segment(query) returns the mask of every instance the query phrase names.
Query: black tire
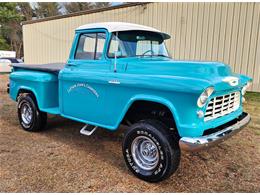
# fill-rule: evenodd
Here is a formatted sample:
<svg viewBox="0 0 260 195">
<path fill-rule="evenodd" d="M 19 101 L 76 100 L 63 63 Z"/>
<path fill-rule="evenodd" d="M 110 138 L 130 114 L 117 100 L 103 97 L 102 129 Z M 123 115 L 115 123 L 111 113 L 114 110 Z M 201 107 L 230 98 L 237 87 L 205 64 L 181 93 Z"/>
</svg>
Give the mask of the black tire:
<svg viewBox="0 0 260 195">
<path fill-rule="evenodd" d="M 173 174 L 177 169 L 179 165 L 180 161 L 180 156 L 181 154 L 178 142 L 178 138 L 172 133 L 168 129 L 165 125 L 158 121 L 152 120 L 145 120 L 132 125 L 126 133 L 122 145 L 123 155 L 126 163 L 128 167 L 134 175 L 143 180 L 150 182 L 158 182 L 163 180 L 167 178 Z M 139 150 L 134 148 L 142 148 L 140 147 L 136 147 L 135 143 L 138 139 L 143 140 L 149 140 L 153 142 L 152 145 L 157 147 L 156 153 L 158 153 L 157 164 L 154 164 L 155 167 L 149 167 L 148 171 L 146 166 L 144 170 L 140 165 L 142 161 L 136 160 L 139 159 L 135 156 L 139 156 L 134 152 Z M 143 154 L 146 152 L 140 152 L 139 154 Z M 140 145 L 144 144 L 143 141 Z M 152 152 L 152 157 L 154 152 Z"/>
<path fill-rule="evenodd" d="M 47 113 L 43 112 L 42 113 L 39 109 L 36 101 L 31 94 L 21 94 L 18 98 L 18 108 L 17 106 L 18 117 L 20 124 L 24 130 L 32 132 L 35 132 L 43 130 L 46 125 L 47 121 Z M 25 107 L 30 110 L 30 119 L 27 120 L 22 116 L 23 110 Z"/>
</svg>

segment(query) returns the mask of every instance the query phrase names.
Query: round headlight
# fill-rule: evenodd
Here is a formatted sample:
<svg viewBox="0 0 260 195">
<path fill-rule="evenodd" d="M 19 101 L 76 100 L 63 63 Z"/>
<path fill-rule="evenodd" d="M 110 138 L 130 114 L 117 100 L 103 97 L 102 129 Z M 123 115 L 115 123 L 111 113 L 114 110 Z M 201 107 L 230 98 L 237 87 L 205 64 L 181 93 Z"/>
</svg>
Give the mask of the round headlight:
<svg viewBox="0 0 260 195">
<path fill-rule="evenodd" d="M 212 93 L 214 92 L 214 88 L 212 87 L 208 87 L 200 96 L 198 99 L 197 104 L 199 107 L 203 107 Z"/>
</svg>

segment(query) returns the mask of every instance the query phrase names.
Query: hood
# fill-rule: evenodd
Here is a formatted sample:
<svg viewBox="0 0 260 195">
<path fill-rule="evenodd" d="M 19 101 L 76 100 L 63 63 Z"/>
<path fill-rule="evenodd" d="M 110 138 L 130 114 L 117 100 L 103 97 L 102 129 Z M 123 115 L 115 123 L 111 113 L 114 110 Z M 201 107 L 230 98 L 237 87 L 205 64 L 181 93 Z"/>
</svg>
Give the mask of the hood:
<svg viewBox="0 0 260 195">
<path fill-rule="evenodd" d="M 142 58 L 134 58 L 120 59 L 121 63 L 126 63 L 126 72 L 130 73 L 161 76 L 167 76 L 168 78 L 181 77 L 189 79 L 195 79 L 202 80 L 206 81 L 209 85 L 214 86 L 216 90 L 226 90 L 235 88 L 240 87 L 246 83 L 250 79 L 247 77 L 232 73 L 230 66 L 219 62 L 213 62 L 191 61 L 177 61 L 170 59 L 162 57 L 157 57 L 150 58 L 144 57 Z M 236 77 L 238 80 L 238 85 L 232 86 L 227 82 L 222 81 L 229 77 Z"/>
</svg>

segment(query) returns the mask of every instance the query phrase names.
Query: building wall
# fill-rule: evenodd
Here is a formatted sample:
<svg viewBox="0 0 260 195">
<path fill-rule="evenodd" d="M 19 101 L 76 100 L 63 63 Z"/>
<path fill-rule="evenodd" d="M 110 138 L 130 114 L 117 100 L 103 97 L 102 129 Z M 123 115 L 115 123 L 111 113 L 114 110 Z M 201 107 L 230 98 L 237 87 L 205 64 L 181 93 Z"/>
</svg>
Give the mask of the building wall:
<svg viewBox="0 0 260 195">
<path fill-rule="evenodd" d="M 65 62 L 68 57 L 74 34 L 74 29 L 81 25 L 94 22 L 117 21 L 137 23 L 154 27 L 172 35 L 172 39 L 167 41 L 168 49 L 174 59 L 181 60 L 196 60 L 219 61 L 229 64 L 236 73 L 240 73 L 248 75 L 254 79 L 253 85 L 251 90 L 260 92 L 260 3 L 208 3 L 151 3 L 133 6 L 93 13 L 33 23 L 28 23 L 23 25 L 24 47 L 25 63 L 32 63 Z"/>
</svg>

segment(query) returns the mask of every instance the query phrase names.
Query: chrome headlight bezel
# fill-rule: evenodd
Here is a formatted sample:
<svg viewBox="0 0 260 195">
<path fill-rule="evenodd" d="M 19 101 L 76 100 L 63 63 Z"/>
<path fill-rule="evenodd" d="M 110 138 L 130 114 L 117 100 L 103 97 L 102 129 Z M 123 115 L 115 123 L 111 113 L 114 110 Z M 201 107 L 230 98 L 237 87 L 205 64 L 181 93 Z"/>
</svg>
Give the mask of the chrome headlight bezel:
<svg viewBox="0 0 260 195">
<path fill-rule="evenodd" d="M 214 87 L 209 87 L 207 88 L 202 92 L 197 101 L 197 105 L 199 108 L 203 108 L 201 107 L 205 106 L 206 103 L 208 99 L 212 94 L 214 91 Z"/>
</svg>

